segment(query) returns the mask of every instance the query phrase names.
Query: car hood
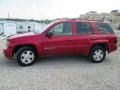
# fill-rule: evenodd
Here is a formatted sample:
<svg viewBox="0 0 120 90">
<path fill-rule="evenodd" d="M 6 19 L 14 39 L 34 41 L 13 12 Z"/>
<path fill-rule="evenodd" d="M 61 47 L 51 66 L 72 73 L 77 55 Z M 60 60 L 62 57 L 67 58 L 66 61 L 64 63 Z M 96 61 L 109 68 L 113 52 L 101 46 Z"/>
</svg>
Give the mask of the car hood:
<svg viewBox="0 0 120 90">
<path fill-rule="evenodd" d="M 35 35 L 35 33 L 31 32 L 29 33 L 19 34 L 13 35 L 6 37 L 9 39 L 13 39 L 23 37 Z"/>
</svg>

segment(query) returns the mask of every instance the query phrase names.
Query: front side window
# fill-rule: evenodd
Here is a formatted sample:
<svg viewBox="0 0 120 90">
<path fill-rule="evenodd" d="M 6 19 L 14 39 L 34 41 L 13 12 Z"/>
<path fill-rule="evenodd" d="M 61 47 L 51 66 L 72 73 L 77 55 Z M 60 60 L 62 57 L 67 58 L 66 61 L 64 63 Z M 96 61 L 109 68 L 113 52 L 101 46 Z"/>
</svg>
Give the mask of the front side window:
<svg viewBox="0 0 120 90">
<path fill-rule="evenodd" d="M 93 31 L 91 26 L 90 23 L 86 22 L 77 22 L 76 25 L 76 34 L 79 35 L 94 34 L 93 33 Z"/>
<path fill-rule="evenodd" d="M 98 30 L 100 34 L 114 34 L 114 32 L 112 28 L 110 27 L 111 26 L 106 23 L 96 23 L 97 30 Z"/>
<path fill-rule="evenodd" d="M 67 23 L 62 23 L 58 24 L 52 28 L 49 32 L 52 32 L 54 36 L 58 36 L 67 35 L 72 35 L 72 23 L 71 23 L 65 22 Z"/>
</svg>

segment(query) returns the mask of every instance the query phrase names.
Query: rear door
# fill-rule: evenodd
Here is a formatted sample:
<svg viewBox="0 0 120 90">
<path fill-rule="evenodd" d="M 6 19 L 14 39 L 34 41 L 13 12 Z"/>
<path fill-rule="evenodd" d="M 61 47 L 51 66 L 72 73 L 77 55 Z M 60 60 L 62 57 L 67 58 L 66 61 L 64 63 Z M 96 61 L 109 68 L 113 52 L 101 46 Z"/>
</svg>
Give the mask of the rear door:
<svg viewBox="0 0 120 90">
<path fill-rule="evenodd" d="M 44 39 L 44 47 L 45 53 L 47 56 L 56 55 L 67 55 L 74 54 L 74 45 L 73 47 L 74 43 L 73 29 L 73 25 L 72 22 L 60 22 L 62 23 L 58 23 L 51 28 L 52 29 L 48 30 L 48 32 L 52 32 L 53 34 L 53 36 L 49 37 L 45 36 Z"/>
<path fill-rule="evenodd" d="M 91 41 L 91 38 L 94 33 L 91 25 L 89 22 L 76 22 L 75 25 L 76 26 L 75 33 L 76 33 L 75 38 L 75 50 L 76 54 L 80 54 L 84 55 L 88 54 L 89 48 L 90 46 L 89 45 Z"/>
</svg>

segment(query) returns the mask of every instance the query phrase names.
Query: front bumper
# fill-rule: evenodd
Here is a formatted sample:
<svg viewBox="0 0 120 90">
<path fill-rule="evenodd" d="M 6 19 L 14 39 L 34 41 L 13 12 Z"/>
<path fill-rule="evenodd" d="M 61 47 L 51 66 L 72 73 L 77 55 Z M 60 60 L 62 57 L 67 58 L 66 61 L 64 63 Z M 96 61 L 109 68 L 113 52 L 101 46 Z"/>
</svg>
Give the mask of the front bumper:
<svg viewBox="0 0 120 90">
<path fill-rule="evenodd" d="M 8 49 L 3 49 L 3 53 L 6 58 L 11 59 L 13 58 L 12 49 L 10 48 L 6 48 Z"/>
</svg>

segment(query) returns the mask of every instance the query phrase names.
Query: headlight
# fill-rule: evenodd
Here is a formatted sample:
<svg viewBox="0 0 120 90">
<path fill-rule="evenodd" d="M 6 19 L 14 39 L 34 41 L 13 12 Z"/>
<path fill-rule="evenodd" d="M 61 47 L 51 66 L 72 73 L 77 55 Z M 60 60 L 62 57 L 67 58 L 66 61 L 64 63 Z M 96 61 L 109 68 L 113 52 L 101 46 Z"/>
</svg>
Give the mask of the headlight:
<svg viewBox="0 0 120 90">
<path fill-rule="evenodd" d="M 6 44 L 5 46 L 8 47 L 9 45 L 9 41 L 7 39 Z"/>
<path fill-rule="evenodd" d="M 4 46 L 3 44 L 4 47 L 2 48 L 6 49 L 9 45 L 9 41 L 8 40 L 4 40 L 4 44 L 3 42 Z"/>
</svg>

